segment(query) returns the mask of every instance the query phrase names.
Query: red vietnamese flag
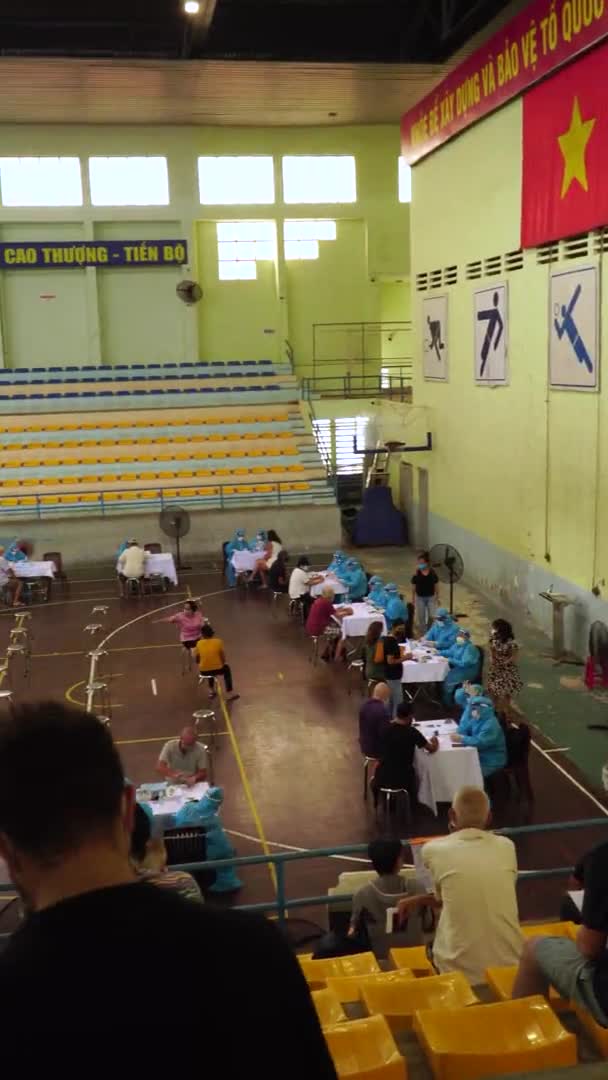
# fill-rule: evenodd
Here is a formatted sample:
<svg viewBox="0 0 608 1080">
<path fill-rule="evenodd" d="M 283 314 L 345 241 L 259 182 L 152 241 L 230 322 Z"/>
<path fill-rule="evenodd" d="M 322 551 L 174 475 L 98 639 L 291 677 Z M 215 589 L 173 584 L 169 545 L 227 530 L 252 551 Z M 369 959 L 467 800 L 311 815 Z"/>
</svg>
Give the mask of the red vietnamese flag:
<svg viewBox="0 0 608 1080">
<path fill-rule="evenodd" d="M 602 45 L 526 94 L 523 99 L 523 155 L 521 241 L 522 247 L 531 247 L 545 242 L 580 233 L 608 223 L 608 97 L 606 93 L 606 71 L 608 63 L 608 45 Z"/>
</svg>

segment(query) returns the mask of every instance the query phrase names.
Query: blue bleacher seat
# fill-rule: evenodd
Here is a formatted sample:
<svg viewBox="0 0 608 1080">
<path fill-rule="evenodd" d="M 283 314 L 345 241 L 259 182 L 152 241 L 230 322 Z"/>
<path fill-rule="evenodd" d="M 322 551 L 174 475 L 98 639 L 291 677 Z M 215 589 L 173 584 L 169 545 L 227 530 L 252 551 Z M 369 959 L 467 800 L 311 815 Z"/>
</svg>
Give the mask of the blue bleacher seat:
<svg viewBox="0 0 608 1080">
<path fill-rule="evenodd" d="M 45 380 L 41 379 L 32 379 L 31 382 L 32 385 L 37 385 L 44 384 Z"/>
<path fill-rule="evenodd" d="M 41 372 L 46 370 L 45 368 L 41 367 L 33 367 L 35 368 L 27 369 L 23 369 L 25 370 L 29 370 L 33 372 Z"/>
<path fill-rule="evenodd" d="M 177 364 L 172 362 L 173 363 L 167 363 L 163 365 L 164 367 L 169 368 L 175 368 L 178 366 Z"/>
<path fill-rule="evenodd" d="M 130 391 L 126 390 L 118 390 L 120 391 L 116 391 L 116 395 L 114 396 L 130 396 Z"/>
<path fill-rule="evenodd" d="M 242 361 L 243 364 L 248 365 L 254 365 L 258 362 L 257 361 L 251 360 L 249 361 Z"/>
<path fill-rule="evenodd" d="M 44 399 L 45 397 L 46 396 L 40 393 L 35 393 L 30 395 L 29 394 L 30 399 Z"/>
<path fill-rule="evenodd" d="M 115 365 L 115 370 L 128 370 L 129 366 L 129 365 L 122 364 L 120 365 Z"/>
<path fill-rule="evenodd" d="M 103 397 L 109 396 L 113 396 L 113 391 L 105 390 L 101 390 L 103 391 L 98 391 L 96 396 L 100 396 L 98 397 L 105 396 Z"/>
<path fill-rule="evenodd" d="M 47 369 L 50 371 L 60 371 L 63 369 L 59 366 L 52 366 Z M 69 370 L 71 369 L 66 369 Z"/>
<path fill-rule="evenodd" d="M 98 366 L 96 365 L 82 365 L 81 370 L 98 370 Z"/>
<path fill-rule="evenodd" d="M 83 377 L 80 381 L 84 383 L 93 383 L 99 380 L 95 377 L 89 376 L 87 377 Z"/>
<path fill-rule="evenodd" d="M 155 388 L 149 391 L 150 394 L 155 395 L 164 394 L 165 392 L 164 390 Z"/>
<path fill-rule="evenodd" d="M 66 366 L 63 370 L 68 371 L 77 371 L 81 369 L 78 366 L 74 365 L 69 365 L 71 366 Z M 58 370 L 62 370 L 61 368 L 56 369 Z"/>
<path fill-rule="evenodd" d="M 130 365 L 132 369 L 144 369 L 148 365 L 140 364 L 134 364 Z"/>
<path fill-rule="evenodd" d="M 159 368 L 162 366 L 158 363 L 154 363 L 147 365 L 150 368 Z"/>
<path fill-rule="evenodd" d="M 23 394 L 14 394 L 16 395 L 12 395 L 12 400 L 23 400 L 27 399 L 27 395 Z"/>
<path fill-rule="evenodd" d="M 63 397 L 68 398 L 73 398 L 80 397 L 82 393 L 78 392 L 67 392 L 63 394 Z"/>
<path fill-rule="evenodd" d="M 91 398 L 97 396 L 95 392 L 93 391 L 83 391 L 79 396 L 85 398 L 83 397 Z M 50 395 L 48 396 L 52 396 L 54 395 Z"/>
<path fill-rule="evenodd" d="M 52 392 L 46 395 L 45 395 L 47 399 L 55 399 L 60 398 L 64 395 L 58 392 Z"/>
</svg>

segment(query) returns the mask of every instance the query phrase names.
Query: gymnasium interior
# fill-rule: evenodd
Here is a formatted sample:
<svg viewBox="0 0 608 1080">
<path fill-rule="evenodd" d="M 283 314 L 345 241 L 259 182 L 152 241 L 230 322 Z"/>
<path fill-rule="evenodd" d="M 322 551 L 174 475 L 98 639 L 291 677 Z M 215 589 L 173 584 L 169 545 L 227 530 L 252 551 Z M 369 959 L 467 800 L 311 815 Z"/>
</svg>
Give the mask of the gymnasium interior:
<svg viewBox="0 0 608 1080">
<path fill-rule="evenodd" d="M 606 1075 L 608 1032 L 574 997 L 511 997 L 516 967 L 491 967 L 481 988 L 432 967 L 433 930 L 378 961 L 371 950 L 317 958 L 319 943 L 346 931 L 354 893 L 373 878 L 367 845 L 380 838 L 402 839 L 405 877 L 415 880 L 421 843 L 448 834 L 451 794 L 427 802 L 373 795 L 358 714 L 374 688 L 361 658 L 374 608 L 351 635 L 343 622 L 344 660 L 325 656 L 286 580 L 269 588 L 255 578 L 257 554 L 240 570 L 233 538 L 278 535 L 289 575 L 306 556 L 313 574 L 326 574 L 338 552 L 395 586 L 410 614 L 407 648 L 415 649 L 413 577 L 426 556 L 438 580 L 437 598 L 479 651 L 481 686 L 491 666 L 491 628 L 498 619 L 512 625 L 518 648 L 517 722 L 527 731 L 525 782 L 510 758 L 489 793 L 492 829 L 514 841 L 521 942 L 544 935 L 576 941 L 577 921 L 561 917 L 574 866 L 608 838 L 608 533 L 605 394 L 600 368 L 607 332 L 603 255 L 608 248 L 598 132 L 608 116 L 596 89 L 608 45 L 608 14 L 600 0 L 409 0 L 150 0 L 144 5 L 6 0 L 0 21 L 0 538 L 20 603 L 4 587 L 0 619 L 0 710 L 6 720 L 22 703 L 57 701 L 96 715 L 107 728 L 140 801 L 161 798 L 157 761 L 164 744 L 192 726 L 208 755 L 207 782 L 222 789 L 223 866 L 207 868 L 204 826 L 173 838 L 170 862 L 208 883 L 229 864 L 239 887 L 205 892 L 205 904 L 257 912 L 276 923 L 306 978 L 337 1075 L 355 1080 L 470 1080 L 511 1075 L 592 1079 Z M 191 600 L 222 640 L 237 696 L 203 678 L 171 619 Z M 413 670 L 402 684 L 417 723 L 459 723 L 459 709 Z M 27 914 L 6 863 L 0 858 L 0 957 Z M 131 540 L 148 549 L 143 580 L 120 579 L 122 553 Z"/>
</svg>

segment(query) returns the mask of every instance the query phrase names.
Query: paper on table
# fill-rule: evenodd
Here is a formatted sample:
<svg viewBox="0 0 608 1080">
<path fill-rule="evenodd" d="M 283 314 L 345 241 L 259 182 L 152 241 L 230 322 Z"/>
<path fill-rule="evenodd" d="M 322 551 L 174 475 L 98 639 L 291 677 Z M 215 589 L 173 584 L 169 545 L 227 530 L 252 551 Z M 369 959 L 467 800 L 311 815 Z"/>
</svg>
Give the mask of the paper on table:
<svg viewBox="0 0 608 1080">
<path fill-rule="evenodd" d="M 584 897 L 584 890 L 574 890 L 567 893 L 580 912 L 582 912 L 582 908 Z"/>
</svg>

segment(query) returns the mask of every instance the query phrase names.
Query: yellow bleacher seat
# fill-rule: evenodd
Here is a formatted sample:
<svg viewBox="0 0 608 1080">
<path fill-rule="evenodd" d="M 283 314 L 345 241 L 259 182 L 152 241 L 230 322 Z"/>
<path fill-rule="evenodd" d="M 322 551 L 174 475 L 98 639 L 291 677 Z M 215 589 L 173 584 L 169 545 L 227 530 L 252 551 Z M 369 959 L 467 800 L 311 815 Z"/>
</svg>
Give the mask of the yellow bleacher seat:
<svg viewBox="0 0 608 1080">
<path fill-rule="evenodd" d="M 337 977 L 328 977 L 326 981 L 327 988 L 332 991 L 341 1002 L 346 1003 L 355 1002 L 361 1000 L 361 988 L 364 983 L 380 979 L 390 982 L 400 982 L 413 980 L 416 976 L 410 971 L 405 968 L 393 971 L 384 971 L 374 974 Z"/>
<path fill-rule="evenodd" d="M 99 478 L 99 482 L 104 483 L 112 483 L 119 478 L 114 474 L 107 474 L 109 475 L 104 475 Z M 92 480 L 94 478 L 90 477 L 88 479 Z"/>
<path fill-rule="evenodd" d="M 133 440 L 129 439 L 117 439 L 119 440 L 114 440 L 114 444 L 118 446 L 126 446 L 131 445 L 131 444 Z"/>
<path fill-rule="evenodd" d="M 63 485 L 75 485 L 81 482 L 82 478 L 78 477 L 62 477 L 55 480 L 54 483 L 59 483 Z"/>
<path fill-rule="evenodd" d="M 35 431 L 43 431 L 58 432 L 64 430 L 63 424 L 46 424 L 45 427 L 33 427 L 28 430 Z"/>
<path fill-rule="evenodd" d="M 347 1018 L 340 1002 L 331 989 L 322 989 L 312 992 L 312 998 L 321 1026 L 325 1027 L 345 1021 Z"/>
<path fill-rule="evenodd" d="M 254 466 L 251 468 L 251 472 L 257 474 L 265 474 L 267 471 L 266 467 L 260 466 Z"/>
<path fill-rule="evenodd" d="M 238 490 L 237 488 L 238 493 L 244 495 L 249 494 L 253 494 L 255 490 L 252 486 L 246 485 L 239 485 Z"/>
<path fill-rule="evenodd" d="M 601 1027 L 594 1019 L 589 1012 L 580 1006 L 575 1005 L 574 1010 L 580 1023 L 585 1029 L 595 1046 L 598 1053 L 604 1058 L 608 1058 L 608 1029 Z"/>
<path fill-rule="evenodd" d="M 203 469 L 197 469 L 195 475 L 198 477 L 209 477 L 214 474 L 209 470 Z"/>
<path fill-rule="evenodd" d="M 135 479 L 132 473 L 127 474 L 122 474 L 114 478 L 123 482 L 131 482 Z"/>
<path fill-rule="evenodd" d="M 297 482 L 290 485 L 291 490 L 298 491 L 310 490 L 310 484 L 306 482 Z"/>
<path fill-rule="evenodd" d="M 226 495 L 233 495 L 238 493 L 238 489 L 232 486 L 223 486 L 223 493 Z"/>
<path fill-rule="evenodd" d="M 191 455 L 183 452 L 173 453 L 173 460 L 186 461 L 191 459 Z"/>
<path fill-rule="evenodd" d="M 155 437 L 154 442 L 158 444 L 166 444 L 170 442 L 169 438 L 165 436 L 160 436 L 156 438 Z"/>
<path fill-rule="evenodd" d="M 249 475 L 250 470 L 244 467 L 239 467 L 231 470 L 233 476 L 240 476 Z"/>
<path fill-rule="evenodd" d="M 19 501 L 21 505 L 25 506 L 29 506 L 36 505 L 37 500 L 35 496 L 23 496 Z"/>
<path fill-rule="evenodd" d="M 270 466 L 267 470 L 271 473 L 280 473 L 286 471 L 286 469 L 282 466 Z"/>
<path fill-rule="evenodd" d="M 39 481 L 36 477 L 32 478 L 23 478 L 20 482 L 21 484 L 26 486 L 29 485 L 37 485 Z"/>
<path fill-rule="evenodd" d="M 192 440 L 187 436 L 173 436 L 175 437 L 171 440 L 175 443 L 187 443 Z"/>
<path fill-rule="evenodd" d="M 146 499 L 152 499 L 158 497 L 158 491 L 142 490 L 139 494 L 141 498 Z"/>
<path fill-rule="evenodd" d="M 576 936 L 578 928 L 575 923 L 568 921 L 555 922 L 538 924 L 531 924 L 521 925 L 521 932 L 525 938 L 531 938 L 537 936 L 550 936 L 565 937 L 574 940 Z"/>
<path fill-rule="evenodd" d="M 468 981 L 460 971 L 418 979 L 414 978 L 400 982 L 389 977 L 385 979 L 361 980 L 361 996 L 369 1015 L 384 1015 L 393 1032 L 411 1029 L 416 1011 L 430 1009 L 435 1010 L 471 1006 L 478 1004 L 479 1000 L 472 990 Z"/>
<path fill-rule="evenodd" d="M 406 1080 L 408 1074 L 405 1060 L 401 1055 L 386 1021 L 383 1017 L 376 1016 L 367 1018 L 343 1022 L 324 1029 L 325 1039 L 339 1079 L 347 1077 L 351 1080 Z"/>
<path fill-rule="evenodd" d="M 63 430 L 68 431 L 78 431 L 79 429 L 79 425 L 75 424 L 70 424 L 64 423 L 63 426 Z"/>
<path fill-rule="evenodd" d="M 156 479 L 156 474 L 152 472 L 146 472 L 139 474 L 139 479 L 145 481 L 152 480 Z"/>
<path fill-rule="evenodd" d="M 45 505 L 54 504 L 58 501 L 57 496 L 51 495 L 41 495 L 40 498 L 40 502 Z"/>
<path fill-rule="evenodd" d="M 83 493 L 80 497 L 81 501 L 92 502 L 97 502 L 99 499 L 99 494 L 91 492 L 87 493 Z"/>
<path fill-rule="evenodd" d="M 121 456 L 114 459 L 117 463 L 134 463 L 139 459 L 131 455 L 126 456 Z"/>
<path fill-rule="evenodd" d="M 5 506 L 9 507 L 18 505 L 26 499 L 18 499 L 14 497 L 6 497 L 1 499 L 0 500 L 0 506 Z"/>
<path fill-rule="evenodd" d="M 513 987 L 518 966 L 487 968 L 485 974 L 487 983 L 499 1001 L 511 1000 Z M 549 1002 L 554 1011 L 570 1011 L 570 1004 L 568 1000 L 561 997 L 554 987 L 550 987 L 549 996 Z"/>
<path fill-rule="evenodd" d="M 230 475 L 230 470 L 226 468 L 218 468 L 213 470 L 213 474 L 219 476 L 226 476 Z"/>
<path fill-rule="evenodd" d="M 379 964 L 372 952 L 364 952 L 338 958 L 313 960 L 310 954 L 299 955 L 298 958 L 304 975 L 311 989 L 325 988 L 327 977 L 339 977 L 372 974 L 380 971 Z"/>
<path fill-rule="evenodd" d="M 296 464 L 294 465 L 290 465 L 289 467 L 289 471 L 305 471 L 305 469 L 304 465 L 300 464 Z"/>
<path fill-rule="evenodd" d="M 391 948 L 389 952 L 389 956 L 396 969 L 405 967 L 414 972 L 417 977 L 436 974 L 431 961 L 428 959 L 425 946 L 412 946 L 414 947 Z"/>
<path fill-rule="evenodd" d="M 96 430 L 99 426 L 98 424 L 90 422 L 85 422 L 80 425 L 80 430 Z"/>
<path fill-rule="evenodd" d="M 195 476 L 195 474 L 191 471 L 181 471 L 177 474 L 180 479 L 187 478 L 191 478 Z"/>
<path fill-rule="evenodd" d="M 226 457 L 227 456 L 225 452 L 223 451 L 214 451 L 207 455 L 211 458 L 216 459 L 222 459 Z"/>
<path fill-rule="evenodd" d="M 76 441 L 72 440 L 68 441 L 63 441 L 61 444 L 62 447 L 67 448 L 75 448 L 80 444 Z"/>
<path fill-rule="evenodd" d="M 176 489 L 163 489 L 163 495 L 166 497 L 170 498 L 177 497 L 178 493 Z"/>
<path fill-rule="evenodd" d="M 214 496 L 218 494 L 218 488 L 208 487 L 210 488 L 204 488 L 198 489 L 198 494 L 201 496 Z"/>
<path fill-rule="evenodd" d="M 271 493 L 274 489 L 272 485 L 256 485 L 254 489 L 256 493 Z"/>
<path fill-rule="evenodd" d="M 413 1027 L 436 1080 L 471 1080 L 517 1072 L 537 1071 L 574 1065 L 577 1061 L 577 1038 L 564 1029 L 553 1011 L 542 996 L 525 998 L 468 1008 L 417 1011 Z"/>
<path fill-rule="evenodd" d="M 255 439 L 258 437 L 257 433 L 251 432 L 248 432 L 244 433 L 244 438 L 247 439 Z"/>
<path fill-rule="evenodd" d="M 58 497 L 58 500 L 62 503 L 66 504 L 75 503 L 79 501 L 79 496 L 75 494 L 66 494 Z"/>
<path fill-rule="evenodd" d="M 173 479 L 175 475 L 171 472 L 166 472 L 164 471 L 157 474 L 159 479 Z"/>
</svg>

